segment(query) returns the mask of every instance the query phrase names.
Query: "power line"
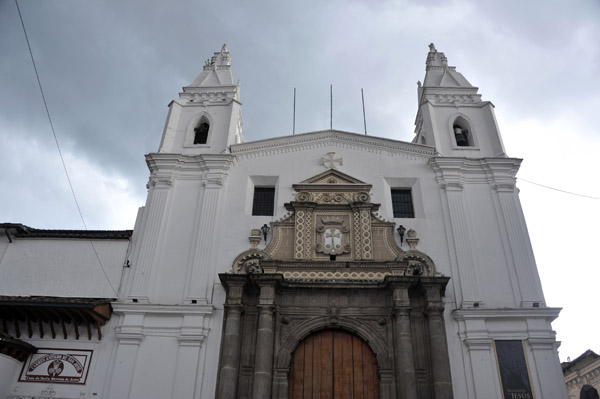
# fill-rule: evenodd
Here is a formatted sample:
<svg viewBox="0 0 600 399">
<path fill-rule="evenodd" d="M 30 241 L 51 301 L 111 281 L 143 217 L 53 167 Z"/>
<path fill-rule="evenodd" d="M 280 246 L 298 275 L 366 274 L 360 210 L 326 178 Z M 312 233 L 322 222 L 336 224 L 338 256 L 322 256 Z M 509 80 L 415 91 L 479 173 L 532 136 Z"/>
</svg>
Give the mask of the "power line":
<svg viewBox="0 0 600 399">
<path fill-rule="evenodd" d="M 34 58 L 28 37 L 22 16 L 18 2 L 18 0 L 14 0 L 16 5 L 27 44 L 38 84 L 51 129 L 56 145 L 72 195 L 85 230 L 88 230 L 78 201 L 68 172 L 64 158 L 62 154 L 57 136 L 53 124 L 47 103 L 45 97 Z M 96 258 L 110 286 L 115 294 L 118 295 L 117 291 L 112 284 L 96 250 L 92 240 L 89 240 Z"/>
<path fill-rule="evenodd" d="M 532 184 L 545 188 L 557 191 L 568 194 L 582 197 L 591 199 L 600 200 L 600 198 L 598 197 L 590 196 L 582 194 L 576 193 L 544 185 L 534 182 L 518 177 L 518 181 L 519 180 Z"/>
</svg>

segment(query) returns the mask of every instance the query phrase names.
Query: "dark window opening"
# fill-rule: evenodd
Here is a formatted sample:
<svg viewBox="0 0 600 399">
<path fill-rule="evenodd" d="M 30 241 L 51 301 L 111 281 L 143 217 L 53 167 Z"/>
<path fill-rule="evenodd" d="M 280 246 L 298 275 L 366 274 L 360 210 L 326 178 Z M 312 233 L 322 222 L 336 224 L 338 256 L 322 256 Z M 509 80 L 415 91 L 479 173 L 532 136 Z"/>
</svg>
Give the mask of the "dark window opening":
<svg viewBox="0 0 600 399">
<path fill-rule="evenodd" d="M 336 259 L 336 255 L 330 255 L 330 261 L 335 261 Z"/>
<path fill-rule="evenodd" d="M 274 203 L 275 187 L 254 187 L 254 193 L 252 215 L 259 216 L 272 216 L 274 213 Z"/>
<path fill-rule="evenodd" d="M 411 189 L 391 189 L 392 200 L 393 214 L 394 218 L 414 218 L 414 212 L 412 200 Z"/>
<path fill-rule="evenodd" d="M 454 126 L 453 124 L 453 129 L 456 141 L 457 146 L 466 147 L 471 145 L 469 141 L 469 134 L 468 130 L 464 128 L 459 125 L 455 124 Z"/>
<path fill-rule="evenodd" d="M 194 140 L 193 144 L 205 144 L 207 143 L 207 139 L 210 126 L 206 121 L 204 121 L 198 125 L 194 130 L 195 133 Z"/>
</svg>

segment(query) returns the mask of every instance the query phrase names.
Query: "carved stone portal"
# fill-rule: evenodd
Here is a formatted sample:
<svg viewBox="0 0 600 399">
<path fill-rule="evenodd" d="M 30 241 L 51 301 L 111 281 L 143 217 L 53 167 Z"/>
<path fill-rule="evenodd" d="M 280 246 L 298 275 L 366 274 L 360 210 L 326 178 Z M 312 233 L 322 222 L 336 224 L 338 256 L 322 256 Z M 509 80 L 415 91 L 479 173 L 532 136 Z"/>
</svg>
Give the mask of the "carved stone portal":
<svg viewBox="0 0 600 399">
<path fill-rule="evenodd" d="M 285 205 L 290 214 L 272 225 L 273 237 L 265 250 L 253 247 L 236 257 L 230 272 L 219 276 L 226 291 L 225 317 L 219 366 L 218 399 L 248 398 L 268 398 L 287 399 L 290 389 L 295 392 L 298 381 L 290 387 L 291 360 L 297 345 L 313 333 L 323 330 L 344 330 L 366 342 L 376 358 L 380 398 L 429 399 L 452 399 L 452 386 L 443 317 L 444 306 L 442 299 L 449 278 L 441 276 L 428 256 L 416 249 L 419 240 L 413 230 L 408 238 L 412 240 L 409 251 L 403 251 L 394 239 L 395 224 L 381 219 L 375 214 L 380 205 L 370 203 L 370 186 L 333 168 L 292 187 L 297 191 L 296 200 Z"/>
</svg>

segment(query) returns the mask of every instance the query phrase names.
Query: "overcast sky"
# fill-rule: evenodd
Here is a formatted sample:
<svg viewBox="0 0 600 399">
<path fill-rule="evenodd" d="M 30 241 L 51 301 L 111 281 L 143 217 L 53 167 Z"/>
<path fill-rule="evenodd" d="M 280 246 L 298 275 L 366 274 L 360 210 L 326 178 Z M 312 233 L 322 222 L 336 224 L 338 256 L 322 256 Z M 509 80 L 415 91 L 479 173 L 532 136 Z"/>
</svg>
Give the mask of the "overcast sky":
<svg viewBox="0 0 600 399">
<path fill-rule="evenodd" d="M 428 45 L 431 41 L 483 95 L 483 99 L 492 101 L 508 155 L 525 159 L 518 177 L 564 190 L 599 198 L 597 155 L 600 145 L 598 118 L 600 111 L 600 2 L 596 1 L 306 1 L 140 1 L 19 0 L 20 6 L 55 129 L 87 226 L 91 229 L 133 229 L 137 208 L 145 202 L 148 174 L 143 155 L 158 149 L 169 102 L 200 73 L 204 61 L 228 42 L 235 78 L 242 81 L 244 133 L 248 141 L 291 134 L 293 87 L 297 88 L 297 132 L 321 130 L 329 127 L 329 83 L 334 85 L 334 129 L 363 132 L 360 89 L 364 87 L 369 135 L 412 141 L 417 103 L 416 82 L 423 79 Z M 81 229 L 82 225 L 70 191 L 47 118 L 14 0 L 0 0 L 0 222 L 16 222 L 39 228 Z M 545 189 L 520 180 L 521 197 L 548 305 L 565 308 L 554 325 L 561 343 L 560 359 L 573 359 L 589 348 L 600 354 L 598 309 L 599 305 L 600 260 L 596 250 L 600 243 L 600 201 Z"/>
</svg>

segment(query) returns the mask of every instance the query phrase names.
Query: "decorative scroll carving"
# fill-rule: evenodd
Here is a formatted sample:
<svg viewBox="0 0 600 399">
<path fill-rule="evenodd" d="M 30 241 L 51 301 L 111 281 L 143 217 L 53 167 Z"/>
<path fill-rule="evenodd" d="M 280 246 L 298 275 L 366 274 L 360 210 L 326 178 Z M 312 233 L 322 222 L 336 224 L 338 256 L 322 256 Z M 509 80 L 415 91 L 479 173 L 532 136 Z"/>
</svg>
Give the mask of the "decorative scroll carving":
<svg viewBox="0 0 600 399">
<path fill-rule="evenodd" d="M 312 198 L 311 193 L 305 192 L 301 192 L 296 195 L 296 201 L 303 202 L 308 202 L 312 201 Z"/>
<path fill-rule="evenodd" d="M 425 254 L 419 251 L 415 250 L 410 251 L 401 253 L 397 258 L 396 261 L 401 262 L 408 262 L 408 266 L 406 270 L 407 275 L 422 277 L 429 276 L 442 276 L 442 274 L 437 271 L 433 262 L 431 258 Z"/>
<path fill-rule="evenodd" d="M 232 268 L 232 272 L 235 274 L 246 274 L 263 273 L 260 263 L 261 260 L 271 261 L 271 257 L 265 252 L 254 249 L 251 249 L 245 252 L 244 252 L 237 257 L 234 262 Z"/>
<path fill-rule="evenodd" d="M 370 195 L 366 192 L 359 192 L 355 193 L 351 192 L 336 191 L 332 192 L 316 192 L 312 193 L 303 191 L 296 194 L 296 201 L 301 202 L 314 202 L 318 204 L 341 204 L 364 203 L 368 203 L 370 200 Z"/>
<path fill-rule="evenodd" d="M 354 201 L 357 202 L 362 202 L 366 203 L 370 201 L 370 197 L 368 193 L 364 192 L 359 192 L 354 194 Z"/>
</svg>

